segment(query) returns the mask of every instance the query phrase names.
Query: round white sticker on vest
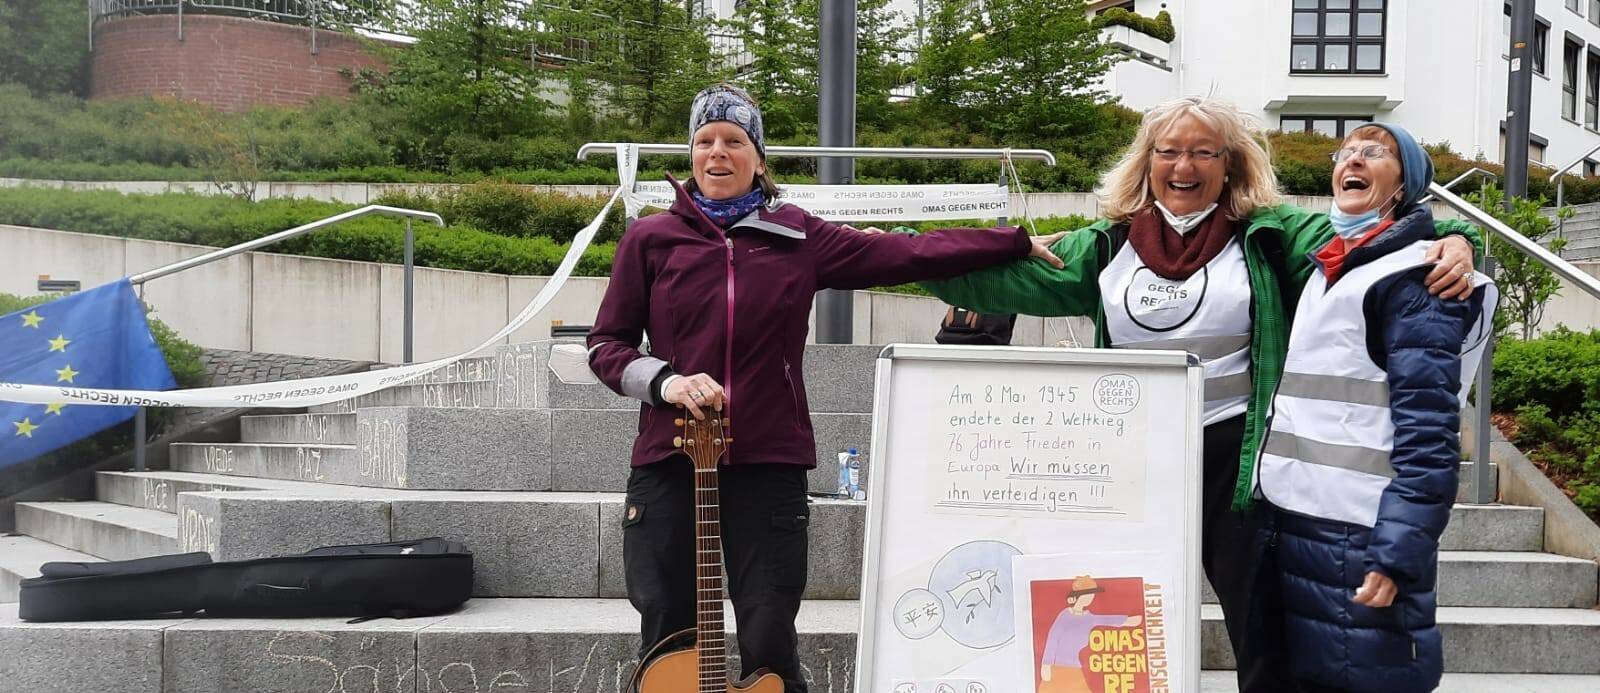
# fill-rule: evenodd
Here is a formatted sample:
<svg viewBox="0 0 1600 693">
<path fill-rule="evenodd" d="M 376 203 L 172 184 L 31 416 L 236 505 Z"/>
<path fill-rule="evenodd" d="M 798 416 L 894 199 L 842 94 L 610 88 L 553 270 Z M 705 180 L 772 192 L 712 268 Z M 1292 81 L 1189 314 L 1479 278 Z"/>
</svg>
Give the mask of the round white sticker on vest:
<svg viewBox="0 0 1600 693">
<path fill-rule="evenodd" d="M 1161 277 L 1145 266 L 1140 266 L 1135 272 L 1125 294 L 1125 308 L 1132 322 L 1147 330 L 1162 331 L 1176 329 L 1191 320 L 1203 302 L 1208 279 L 1208 268 L 1204 268 L 1182 281 L 1171 280 Z"/>
</svg>

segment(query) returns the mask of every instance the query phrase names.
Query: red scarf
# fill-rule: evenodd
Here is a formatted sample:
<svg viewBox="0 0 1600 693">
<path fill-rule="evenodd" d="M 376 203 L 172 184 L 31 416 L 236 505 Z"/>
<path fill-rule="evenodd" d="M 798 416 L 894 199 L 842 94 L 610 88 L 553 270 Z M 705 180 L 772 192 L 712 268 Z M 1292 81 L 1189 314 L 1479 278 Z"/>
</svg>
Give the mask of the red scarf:
<svg viewBox="0 0 1600 693">
<path fill-rule="evenodd" d="M 1128 239 L 1142 262 L 1158 275 L 1169 280 L 1184 281 L 1221 253 L 1233 235 L 1233 224 L 1224 208 L 1220 206 L 1188 234 L 1182 235 L 1173 230 L 1159 211 L 1152 207 L 1131 218 Z"/>
<path fill-rule="evenodd" d="M 1345 260 L 1349 252 L 1364 245 L 1394 224 L 1392 219 L 1380 223 L 1352 243 L 1348 243 L 1342 236 L 1335 235 L 1330 242 L 1315 254 L 1315 258 L 1322 266 L 1326 279 L 1330 284 L 1337 280 L 1342 272 Z"/>
</svg>

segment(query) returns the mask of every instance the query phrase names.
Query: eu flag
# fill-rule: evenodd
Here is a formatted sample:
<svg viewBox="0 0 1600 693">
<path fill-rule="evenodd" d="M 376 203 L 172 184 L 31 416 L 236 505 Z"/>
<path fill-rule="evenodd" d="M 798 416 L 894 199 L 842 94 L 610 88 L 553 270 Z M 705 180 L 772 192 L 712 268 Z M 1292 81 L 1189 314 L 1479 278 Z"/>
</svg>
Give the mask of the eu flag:
<svg viewBox="0 0 1600 693">
<path fill-rule="evenodd" d="M 82 388 L 168 390 L 177 385 L 151 333 L 142 306 L 128 279 L 115 282 L 0 317 L 0 382 Z M 136 407 L 69 405 L 59 403 L 46 405 L 0 402 L 0 468 L 58 449 L 134 417 Z"/>
</svg>

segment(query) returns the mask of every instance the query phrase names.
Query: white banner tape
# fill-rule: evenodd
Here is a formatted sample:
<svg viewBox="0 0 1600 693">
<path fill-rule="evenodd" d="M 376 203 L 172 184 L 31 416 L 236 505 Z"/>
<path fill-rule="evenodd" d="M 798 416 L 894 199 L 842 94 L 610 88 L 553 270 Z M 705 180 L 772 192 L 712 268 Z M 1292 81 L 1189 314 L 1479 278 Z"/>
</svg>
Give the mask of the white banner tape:
<svg viewBox="0 0 1600 693">
<path fill-rule="evenodd" d="M 0 401 L 46 404 L 233 408 L 237 407 L 296 408 L 325 404 L 375 392 L 404 383 L 461 360 L 492 346 L 524 325 L 544 309 L 562 287 L 620 195 L 620 187 L 594 219 L 576 235 L 568 252 L 548 282 L 511 322 L 473 349 L 454 356 L 376 371 L 268 383 L 169 391 L 107 390 L 31 385 L 0 382 Z"/>
<path fill-rule="evenodd" d="M 987 219 L 1009 216 L 1009 195 L 1004 186 L 983 184 L 917 185 L 796 185 L 780 185 L 782 200 L 796 205 L 819 217 L 836 222 L 957 220 L 962 219 Z M 669 208 L 675 199 L 670 183 L 663 181 L 639 182 L 627 201 L 628 213 L 634 217 L 642 207 Z"/>
</svg>

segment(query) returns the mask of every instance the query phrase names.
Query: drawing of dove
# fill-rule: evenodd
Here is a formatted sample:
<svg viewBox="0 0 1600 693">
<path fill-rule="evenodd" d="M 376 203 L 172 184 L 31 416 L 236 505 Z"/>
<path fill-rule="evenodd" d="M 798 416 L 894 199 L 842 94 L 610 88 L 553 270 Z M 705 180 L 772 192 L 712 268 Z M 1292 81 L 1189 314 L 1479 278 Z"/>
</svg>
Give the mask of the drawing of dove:
<svg viewBox="0 0 1600 693">
<path fill-rule="evenodd" d="M 997 583 L 998 573 L 994 570 L 974 570 L 966 573 L 969 579 L 948 590 L 947 594 L 958 608 L 969 608 L 966 619 L 969 623 L 974 617 L 976 606 L 992 606 L 992 597 L 1000 592 Z"/>
</svg>

